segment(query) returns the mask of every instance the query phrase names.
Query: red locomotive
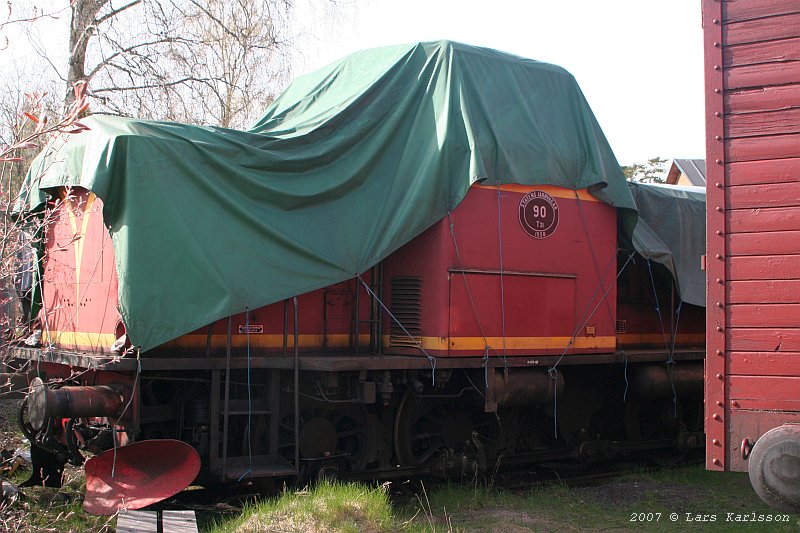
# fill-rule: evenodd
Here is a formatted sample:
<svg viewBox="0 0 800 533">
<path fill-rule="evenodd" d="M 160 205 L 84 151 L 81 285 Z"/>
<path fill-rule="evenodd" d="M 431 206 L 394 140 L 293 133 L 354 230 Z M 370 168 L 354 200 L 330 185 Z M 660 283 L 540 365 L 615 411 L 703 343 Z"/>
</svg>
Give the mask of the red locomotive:
<svg viewBox="0 0 800 533">
<path fill-rule="evenodd" d="M 29 175 L 27 206 L 45 221 L 37 323 L 42 330 L 41 346 L 12 350 L 33 382 L 20 418 L 36 450 L 34 482 L 59 483 L 64 462 L 82 463 L 84 453 L 115 449 L 123 462 L 138 443 L 159 440 L 165 453 L 180 456 L 186 443 L 200 456 L 198 482 L 288 479 L 334 470 L 341 476 L 384 477 L 413 474 L 474 476 L 497 466 L 558 459 L 596 460 L 620 453 L 671 449 L 677 454 L 702 445 L 703 313 L 677 264 L 690 264 L 699 271 L 699 257 L 671 257 L 668 237 L 656 237 L 673 207 L 691 197 L 702 207 L 702 194 L 639 185 L 636 203 L 573 78 L 559 68 L 491 51 L 445 42 L 363 52 L 293 84 L 250 133 L 144 122 L 86 121 L 93 133 L 67 141 L 80 148 L 80 158 L 62 148 L 39 159 L 51 165 Z M 633 207 L 649 194 L 665 198 L 663 211 L 643 212 L 631 242 Z M 335 157 L 316 148 L 337 135 L 362 135 Z M 222 215 L 209 215 L 193 195 L 216 194 Z M 306 189 L 317 167 L 328 173 L 323 192 Z M 174 206 L 166 224 L 157 224 L 159 202 Z M 269 180 L 289 168 L 295 172 L 280 189 Z M 227 184 L 234 180 L 248 187 L 237 203 Z M 250 175 L 258 157 L 281 159 Z M 242 167 L 217 169 L 227 157 L 243 159 Z M 528 86 L 517 103 L 508 99 L 523 80 Z M 351 197 L 351 190 L 369 189 L 369 203 Z M 281 215 L 269 220 L 276 195 L 283 201 Z M 112 495 L 98 510 L 115 509 L 115 499 L 130 494 Z M 153 456 L 150 462 L 167 472 L 171 466 Z M 151 154 L 176 153 L 152 165 Z M 279 225 L 289 217 L 290 240 Z M 173 231 L 190 237 L 177 245 Z M 353 186 L 343 167 L 359 178 Z"/>
<path fill-rule="evenodd" d="M 800 2 L 730 1 L 703 0 L 703 18 L 705 37 L 707 156 L 708 166 L 708 257 L 706 397 L 707 469 L 748 471 L 755 491 L 769 504 L 791 512 L 800 511 L 800 486 L 797 482 L 797 466 L 800 462 L 800 379 L 797 363 L 800 316 L 798 289 L 798 212 L 797 177 L 800 172 L 800 151 L 797 111 L 800 106 L 800 72 L 797 66 Z"/>
</svg>

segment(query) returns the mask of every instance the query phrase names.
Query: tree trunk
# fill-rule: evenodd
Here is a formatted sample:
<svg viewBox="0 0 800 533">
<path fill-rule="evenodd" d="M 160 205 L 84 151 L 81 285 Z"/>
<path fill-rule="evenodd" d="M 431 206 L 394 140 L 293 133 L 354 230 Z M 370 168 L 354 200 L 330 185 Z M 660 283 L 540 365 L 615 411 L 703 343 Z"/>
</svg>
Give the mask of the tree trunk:
<svg viewBox="0 0 800 533">
<path fill-rule="evenodd" d="M 86 53 L 90 38 L 95 32 L 96 17 L 100 10 L 109 0 L 76 0 L 72 3 L 69 39 L 69 48 L 70 52 L 68 62 L 67 85 L 64 103 L 67 109 L 74 101 L 74 95 L 73 88 L 76 83 L 82 81 L 87 81 L 86 70 Z"/>
</svg>

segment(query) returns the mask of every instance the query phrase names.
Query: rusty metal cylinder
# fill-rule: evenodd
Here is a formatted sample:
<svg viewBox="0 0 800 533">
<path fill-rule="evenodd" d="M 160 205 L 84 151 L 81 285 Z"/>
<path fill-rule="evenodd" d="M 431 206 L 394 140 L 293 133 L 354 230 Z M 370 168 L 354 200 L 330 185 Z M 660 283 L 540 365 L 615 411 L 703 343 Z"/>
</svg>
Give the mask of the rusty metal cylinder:
<svg viewBox="0 0 800 533">
<path fill-rule="evenodd" d="M 674 365 L 656 364 L 642 365 L 629 369 L 629 375 L 632 391 L 641 398 L 649 400 L 661 400 L 673 397 L 673 395 L 680 397 L 699 395 L 703 394 L 704 373 L 703 362 L 680 362 Z"/>
<path fill-rule="evenodd" d="M 507 373 L 502 370 L 496 370 L 494 376 L 494 396 L 497 406 L 507 407 L 543 404 L 553 400 L 557 395 L 562 396 L 564 389 L 564 376 L 558 369 L 549 374 L 546 369 L 536 368 L 509 369 Z"/>
<path fill-rule="evenodd" d="M 40 378 L 36 377 L 31 382 L 28 394 L 28 418 L 33 429 L 38 431 L 44 427 L 49 418 L 73 418 L 119 416 L 124 404 L 124 397 L 112 387 L 103 385 L 95 386 L 66 386 L 55 389 L 49 388 Z"/>
</svg>

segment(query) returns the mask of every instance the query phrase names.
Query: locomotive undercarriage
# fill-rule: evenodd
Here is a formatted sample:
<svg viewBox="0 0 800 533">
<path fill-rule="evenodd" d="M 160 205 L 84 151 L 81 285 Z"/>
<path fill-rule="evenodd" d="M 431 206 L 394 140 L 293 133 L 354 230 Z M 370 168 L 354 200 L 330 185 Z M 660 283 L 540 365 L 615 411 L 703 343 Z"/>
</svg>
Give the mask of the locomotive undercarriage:
<svg viewBox="0 0 800 533">
<path fill-rule="evenodd" d="M 289 359 L 274 358 L 276 369 L 236 364 L 227 370 L 219 361 L 205 359 L 206 369 L 147 368 L 165 366 L 163 361 L 141 359 L 141 372 L 82 372 L 77 379 L 59 374 L 66 366 L 40 364 L 50 394 L 68 395 L 66 411 L 57 413 L 30 394 L 19 417 L 35 449 L 33 483 L 58 484 L 65 461 L 80 465 L 84 456 L 113 447 L 136 441 L 168 438 L 188 442 L 203 458 L 198 483 L 294 481 L 303 482 L 321 476 L 348 478 L 387 478 L 412 475 L 471 478 L 492 474 L 496 469 L 531 463 L 561 460 L 590 462 L 642 451 L 659 463 L 673 461 L 704 442 L 702 408 L 703 363 L 687 352 L 670 366 L 658 361 L 550 366 L 518 367 L 516 360 L 481 367 L 481 361 L 469 361 L 470 369 L 452 360 L 442 361 L 435 370 L 413 358 L 375 357 L 349 368 L 326 368 L 321 360 L 306 360 L 296 375 Z M 102 386 L 120 395 L 120 402 L 100 413 L 70 412 L 80 398 L 97 392 Z M 35 429 L 30 417 L 44 417 L 45 421 Z M 45 414 L 30 411 L 29 405 L 36 401 Z"/>
</svg>

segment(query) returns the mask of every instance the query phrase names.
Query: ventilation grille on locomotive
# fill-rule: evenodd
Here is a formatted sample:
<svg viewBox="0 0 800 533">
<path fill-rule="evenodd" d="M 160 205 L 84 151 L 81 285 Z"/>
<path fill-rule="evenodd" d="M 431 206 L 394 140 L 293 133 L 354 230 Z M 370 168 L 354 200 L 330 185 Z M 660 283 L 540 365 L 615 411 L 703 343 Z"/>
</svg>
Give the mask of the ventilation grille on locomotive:
<svg viewBox="0 0 800 533">
<path fill-rule="evenodd" d="M 417 348 L 421 346 L 421 309 L 422 279 L 413 277 L 397 277 L 392 279 L 391 296 L 391 311 L 395 318 L 401 323 L 405 331 L 393 319 L 392 323 L 389 342 L 390 347 L 406 347 Z"/>
</svg>

